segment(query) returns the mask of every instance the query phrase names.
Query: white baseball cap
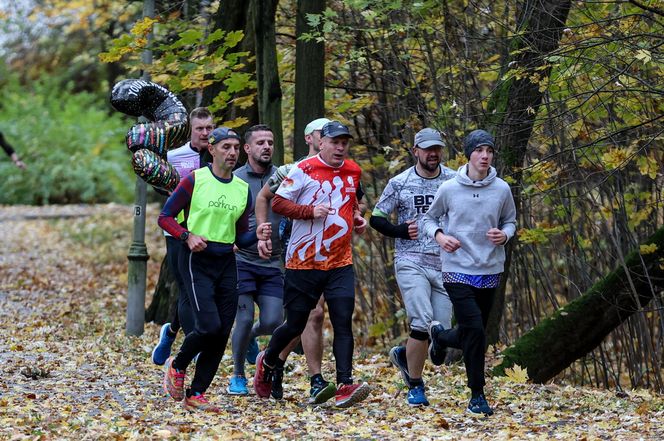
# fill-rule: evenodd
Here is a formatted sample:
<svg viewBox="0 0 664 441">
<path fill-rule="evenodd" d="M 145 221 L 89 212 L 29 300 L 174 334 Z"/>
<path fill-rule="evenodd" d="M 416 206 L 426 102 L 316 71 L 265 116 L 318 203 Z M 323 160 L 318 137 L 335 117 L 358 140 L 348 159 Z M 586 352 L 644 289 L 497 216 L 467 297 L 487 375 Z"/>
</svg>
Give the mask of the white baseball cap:
<svg viewBox="0 0 664 441">
<path fill-rule="evenodd" d="M 305 127 L 304 134 L 306 136 L 317 130 L 321 130 L 323 126 L 329 122 L 331 122 L 332 121 L 326 118 L 319 118 L 312 121 Z"/>
</svg>

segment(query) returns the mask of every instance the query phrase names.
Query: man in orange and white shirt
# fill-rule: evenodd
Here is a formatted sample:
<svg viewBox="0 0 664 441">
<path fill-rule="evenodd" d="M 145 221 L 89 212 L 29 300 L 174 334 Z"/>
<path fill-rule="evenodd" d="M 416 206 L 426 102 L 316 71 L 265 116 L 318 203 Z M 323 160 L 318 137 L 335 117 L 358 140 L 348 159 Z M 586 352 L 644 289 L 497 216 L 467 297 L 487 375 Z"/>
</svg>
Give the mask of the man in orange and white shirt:
<svg viewBox="0 0 664 441">
<path fill-rule="evenodd" d="M 354 161 L 347 159 L 351 137 L 347 127 L 335 120 L 322 126 L 319 154 L 304 160 L 293 167 L 278 189 L 272 204 L 274 212 L 293 219 L 292 233 L 286 256 L 286 269 L 284 293 L 284 305 L 287 315 L 287 321 L 275 330 L 267 349 L 257 357 L 254 389 L 260 397 L 268 398 L 274 389 L 281 392 L 285 359 L 279 358 L 280 352 L 305 329 L 310 311 L 315 308 L 320 296 L 324 292 L 334 332 L 333 348 L 337 373 L 337 389 L 334 400 L 338 407 L 349 407 L 365 399 L 371 390 L 366 383 L 354 384 L 352 377 L 352 358 L 354 346 L 352 328 L 352 316 L 354 308 L 354 276 L 351 243 L 353 229 L 360 234 L 366 229 L 366 221 L 360 214 L 356 194 L 360 181 L 361 169 Z"/>
</svg>

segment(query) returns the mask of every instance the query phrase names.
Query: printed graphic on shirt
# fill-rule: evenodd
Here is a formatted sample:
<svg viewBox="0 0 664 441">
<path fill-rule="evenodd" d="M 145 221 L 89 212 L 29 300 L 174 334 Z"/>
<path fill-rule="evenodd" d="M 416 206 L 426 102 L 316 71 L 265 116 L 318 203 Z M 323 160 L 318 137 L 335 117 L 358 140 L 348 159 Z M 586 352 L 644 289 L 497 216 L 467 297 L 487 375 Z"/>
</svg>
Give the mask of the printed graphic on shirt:
<svg viewBox="0 0 664 441">
<path fill-rule="evenodd" d="M 397 216 L 397 225 L 416 218 L 418 225 L 418 240 L 409 240 L 397 238 L 395 242 L 395 259 L 404 258 L 430 268 L 438 268 L 440 264 L 439 258 L 440 248 L 434 240 L 423 233 L 421 220 L 431 205 L 438 189 L 442 183 L 454 177 L 456 172 L 441 165 L 441 171 L 437 178 L 425 178 L 418 175 L 413 166 L 391 179 L 390 179 L 379 200 L 375 207 L 374 215 L 389 215 L 396 210 Z"/>
<path fill-rule="evenodd" d="M 190 146 L 190 142 L 181 147 L 167 152 L 167 161 L 175 168 L 179 175 L 181 180 L 185 178 L 193 171 L 200 168 L 200 153 L 195 151 Z"/>
<path fill-rule="evenodd" d="M 346 160 L 340 168 L 334 168 L 324 163 L 315 156 L 299 163 L 293 167 L 278 189 L 277 194 L 299 205 L 325 205 L 332 208 L 326 219 L 294 219 L 291 236 L 286 255 L 286 267 L 292 269 L 315 269 L 326 270 L 352 264 L 351 242 L 353 225 L 353 211 L 356 204 L 356 193 L 360 181 L 361 169 L 352 161 Z"/>
</svg>

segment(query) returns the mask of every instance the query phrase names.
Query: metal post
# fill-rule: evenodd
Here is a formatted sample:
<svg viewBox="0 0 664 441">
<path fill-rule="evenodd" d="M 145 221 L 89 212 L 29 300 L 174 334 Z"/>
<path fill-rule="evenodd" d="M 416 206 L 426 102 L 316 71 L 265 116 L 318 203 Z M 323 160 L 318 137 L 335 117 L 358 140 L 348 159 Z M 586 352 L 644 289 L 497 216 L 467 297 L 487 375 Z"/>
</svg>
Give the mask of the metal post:
<svg viewBox="0 0 664 441">
<path fill-rule="evenodd" d="M 147 184 L 141 179 L 137 177 L 135 189 L 133 239 L 127 255 L 128 261 L 128 295 L 126 321 L 126 335 L 140 336 L 144 333 L 145 311 L 145 301 L 147 266 L 147 261 L 149 257 L 145 243 L 145 217 L 147 194 Z M 154 17 L 154 0 L 144 0 L 143 17 Z M 150 64 L 152 60 L 151 50 L 147 49 L 142 53 L 142 60 L 144 64 Z M 150 80 L 150 74 L 144 71 L 141 79 Z M 152 40 L 152 34 L 149 34 L 148 41 Z"/>
</svg>

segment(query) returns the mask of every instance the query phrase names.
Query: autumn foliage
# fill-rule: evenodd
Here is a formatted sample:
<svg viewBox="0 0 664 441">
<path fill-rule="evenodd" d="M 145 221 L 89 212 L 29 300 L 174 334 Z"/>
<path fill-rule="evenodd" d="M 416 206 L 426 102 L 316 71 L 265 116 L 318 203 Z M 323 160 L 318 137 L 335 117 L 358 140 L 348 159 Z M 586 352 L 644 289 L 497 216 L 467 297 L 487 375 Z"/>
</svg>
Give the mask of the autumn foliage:
<svg viewBox="0 0 664 441">
<path fill-rule="evenodd" d="M 459 365 L 425 368 L 430 408 L 412 409 L 405 402 L 405 388 L 398 372 L 389 364 L 385 347 L 357 347 L 354 376 L 373 385 L 372 395 L 362 406 L 341 410 L 329 406 L 311 407 L 304 404 L 308 388 L 304 358 L 295 355 L 288 359 L 284 401 L 260 400 L 254 395 L 233 398 L 223 392 L 233 369 L 229 350 L 208 393 L 212 402 L 224 408 L 220 416 L 189 413 L 163 394 L 161 387 L 162 369 L 151 363 L 150 353 L 160 327 L 149 324 L 143 337 L 127 337 L 124 332 L 124 313 L 126 306 L 126 250 L 115 243 L 128 241 L 133 209 L 125 205 L 110 204 L 94 206 L 36 207 L 2 207 L 0 222 L 24 240 L 8 241 L 0 252 L 0 317 L 4 324 L 0 329 L 0 439 L 142 439 L 528 439 L 535 438 L 588 439 L 662 439 L 663 433 L 664 399 L 644 389 L 616 392 L 555 382 L 547 385 L 530 385 L 526 370 L 515 366 L 503 377 L 490 379 L 487 392 L 497 411 L 491 418 L 477 418 L 462 412 L 467 400 L 464 369 Z M 149 263 L 150 285 L 155 284 L 157 265 L 164 250 L 163 238 L 152 221 L 146 239 L 151 256 Z M 333 372 L 331 344 L 327 333 L 323 372 Z M 500 361 L 500 350 L 489 349 L 489 365 Z M 157 206 L 149 206 L 148 219 L 156 219 Z"/>
</svg>

